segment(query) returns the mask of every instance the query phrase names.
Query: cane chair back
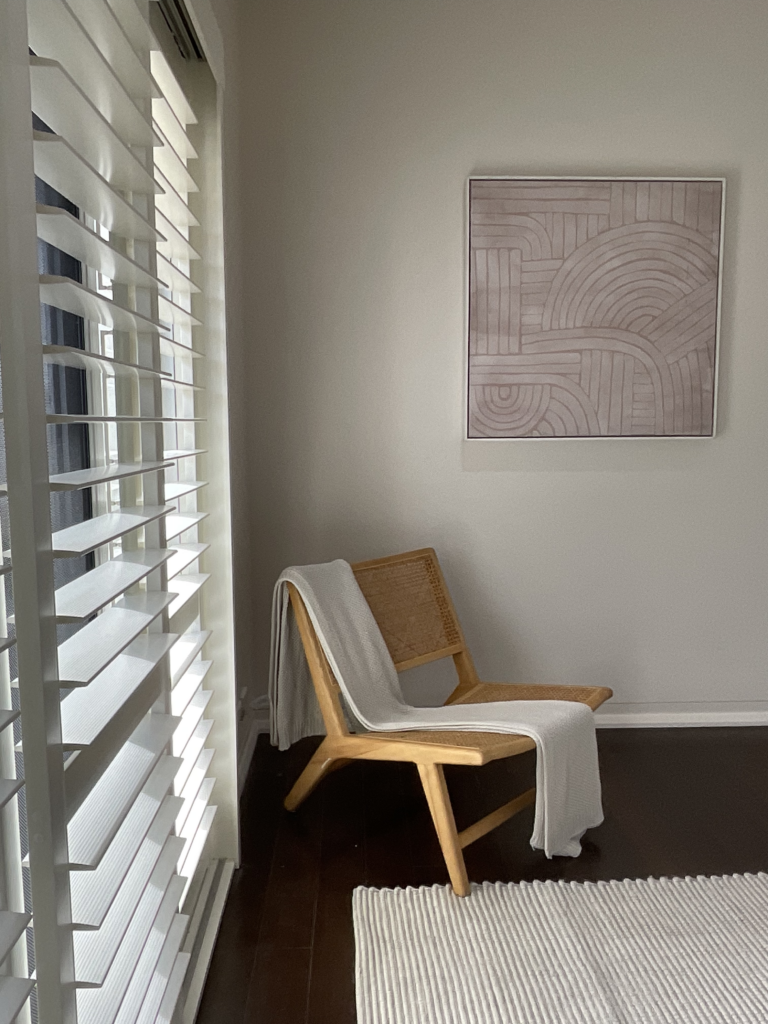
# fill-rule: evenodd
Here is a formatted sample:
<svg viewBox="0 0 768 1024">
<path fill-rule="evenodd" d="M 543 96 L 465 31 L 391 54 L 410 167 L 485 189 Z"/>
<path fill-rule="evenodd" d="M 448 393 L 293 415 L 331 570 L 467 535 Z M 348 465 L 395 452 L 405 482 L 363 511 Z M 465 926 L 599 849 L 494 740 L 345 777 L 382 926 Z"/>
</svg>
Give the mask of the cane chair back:
<svg viewBox="0 0 768 1024">
<path fill-rule="evenodd" d="M 447 657 L 453 657 L 458 674 L 460 689 L 477 684 L 478 679 L 434 549 L 426 548 L 402 554 L 353 564 L 352 569 L 359 586 L 371 609 L 398 672 Z"/>
</svg>

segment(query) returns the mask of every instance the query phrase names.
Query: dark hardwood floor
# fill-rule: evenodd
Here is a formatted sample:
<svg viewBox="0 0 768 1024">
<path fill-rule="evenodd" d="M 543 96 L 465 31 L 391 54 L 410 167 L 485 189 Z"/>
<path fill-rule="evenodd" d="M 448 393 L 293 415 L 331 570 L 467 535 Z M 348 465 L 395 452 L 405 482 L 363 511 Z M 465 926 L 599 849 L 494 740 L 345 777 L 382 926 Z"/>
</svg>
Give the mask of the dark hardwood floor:
<svg viewBox="0 0 768 1024">
<path fill-rule="evenodd" d="M 242 867 L 235 873 L 197 1024 L 351 1024 L 355 1021 L 351 895 L 355 886 L 415 886 L 445 882 L 447 877 L 414 765 L 361 762 L 332 774 L 294 815 L 283 810 L 281 801 L 319 741 L 307 740 L 280 754 L 261 737 L 242 799 Z M 768 871 L 768 728 L 704 729 L 606 730 L 598 732 L 606 822 L 588 833 L 581 857 L 548 859 L 528 846 L 533 814 L 530 808 L 466 850 L 470 880 L 515 881 L 526 879 L 608 880 L 614 878 Z M 446 772 L 460 828 L 531 785 L 535 774 L 532 754 L 478 768 L 448 768 Z"/>
</svg>

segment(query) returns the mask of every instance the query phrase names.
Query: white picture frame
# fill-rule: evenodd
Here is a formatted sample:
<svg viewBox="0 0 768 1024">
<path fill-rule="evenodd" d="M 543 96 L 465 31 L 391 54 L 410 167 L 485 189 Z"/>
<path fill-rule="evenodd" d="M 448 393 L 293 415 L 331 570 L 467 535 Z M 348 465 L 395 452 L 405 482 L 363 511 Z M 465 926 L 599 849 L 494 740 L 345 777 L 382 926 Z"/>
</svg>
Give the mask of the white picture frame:
<svg viewBox="0 0 768 1024">
<path fill-rule="evenodd" d="M 702 439 L 716 436 L 726 181 L 724 177 L 618 176 L 473 175 L 466 180 L 466 220 L 464 415 L 465 440 Z M 481 254 L 486 253 L 486 279 L 478 269 Z M 592 347 L 583 332 L 596 332 Z M 657 340 L 642 337 L 645 329 Z"/>
</svg>

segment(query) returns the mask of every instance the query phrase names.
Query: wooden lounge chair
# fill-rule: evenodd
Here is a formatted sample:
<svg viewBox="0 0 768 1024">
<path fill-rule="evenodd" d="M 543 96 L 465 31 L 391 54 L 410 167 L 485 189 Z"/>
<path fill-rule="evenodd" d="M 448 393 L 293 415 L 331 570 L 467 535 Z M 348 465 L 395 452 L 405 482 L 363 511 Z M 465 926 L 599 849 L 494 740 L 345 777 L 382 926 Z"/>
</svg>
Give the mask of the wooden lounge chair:
<svg viewBox="0 0 768 1024">
<path fill-rule="evenodd" d="M 285 800 L 286 809 L 295 810 L 328 772 L 356 760 L 410 761 L 416 763 L 455 894 L 466 897 L 470 890 L 462 850 L 535 801 L 534 787 L 458 833 L 442 767 L 446 764 L 479 765 L 534 749 L 534 740 L 522 735 L 484 732 L 430 731 L 349 733 L 342 709 L 338 686 L 297 589 L 289 583 L 289 592 L 327 734 Z M 454 704 L 517 700 L 569 700 L 585 703 L 594 710 L 613 695 L 606 687 L 481 683 L 468 650 L 434 550 L 429 548 L 352 565 L 353 572 L 380 628 L 398 672 L 446 657 L 453 658 L 459 682 L 446 703 Z"/>
</svg>

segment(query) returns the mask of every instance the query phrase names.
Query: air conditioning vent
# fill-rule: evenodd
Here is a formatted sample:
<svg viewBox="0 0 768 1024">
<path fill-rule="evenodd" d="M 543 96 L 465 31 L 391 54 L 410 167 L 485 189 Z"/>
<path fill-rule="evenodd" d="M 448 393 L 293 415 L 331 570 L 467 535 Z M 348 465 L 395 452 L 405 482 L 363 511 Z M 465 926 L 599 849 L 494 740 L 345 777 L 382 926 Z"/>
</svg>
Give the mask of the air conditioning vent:
<svg viewBox="0 0 768 1024">
<path fill-rule="evenodd" d="M 204 54 L 190 17 L 182 0 L 157 0 L 159 8 L 182 56 L 187 60 L 205 60 Z"/>
</svg>

